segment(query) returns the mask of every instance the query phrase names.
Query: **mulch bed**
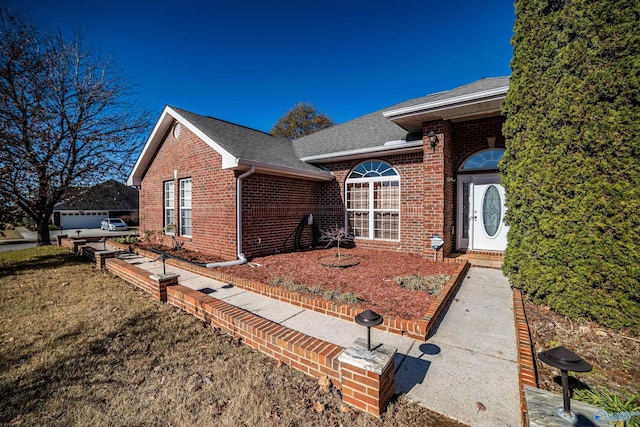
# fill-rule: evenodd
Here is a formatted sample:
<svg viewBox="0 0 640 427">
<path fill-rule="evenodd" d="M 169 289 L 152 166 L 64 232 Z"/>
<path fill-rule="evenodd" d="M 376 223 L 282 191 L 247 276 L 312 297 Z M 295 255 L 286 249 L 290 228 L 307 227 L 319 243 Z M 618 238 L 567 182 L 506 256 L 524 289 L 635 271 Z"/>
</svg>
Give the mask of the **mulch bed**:
<svg viewBox="0 0 640 427">
<path fill-rule="evenodd" d="M 368 250 L 357 248 L 341 249 L 341 253 L 349 256 L 350 260 L 359 259 L 359 264 L 346 268 L 336 268 L 325 266 L 327 257 L 335 254 L 337 249 L 333 248 L 252 258 L 252 264 L 229 267 L 220 267 L 218 270 L 237 276 L 269 284 L 275 279 L 291 279 L 308 286 L 316 286 L 326 290 L 333 290 L 343 293 L 355 293 L 361 301 L 357 306 L 373 310 L 385 316 L 394 317 L 410 320 L 417 320 L 422 318 L 435 298 L 425 292 L 408 290 L 401 287 L 393 278 L 412 274 L 426 276 L 441 274 L 453 275 L 458 264 L 435 262 L 420 255 L 378 250 Z"/>
</svg>

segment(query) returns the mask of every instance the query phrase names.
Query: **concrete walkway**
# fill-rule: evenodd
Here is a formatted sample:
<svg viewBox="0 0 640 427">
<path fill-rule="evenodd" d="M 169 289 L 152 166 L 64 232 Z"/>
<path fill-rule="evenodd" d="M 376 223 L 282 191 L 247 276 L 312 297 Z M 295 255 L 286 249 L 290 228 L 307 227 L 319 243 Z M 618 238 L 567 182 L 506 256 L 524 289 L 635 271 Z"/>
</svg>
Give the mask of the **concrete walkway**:
<svg viewBox="0 0 640 427">
<path fill-rule="evenodd" d="M 396 393 L 405 394 L 411 400 L 425 407 L 472 426 L 519 426 L 519 409 L 516 343 L 511 289 L 507 280 L 499 270 L 471 268 L 436 331 L 426 343 L 372 329 L 372 344 L 383 342 L 398 349 L 395 361 L 396 371 L 395 381 Z M 358 338 L 366 338 L 366 329 L 354 323 L 324 315 L 233 287 L 225 287 L 225 283 L 200 276 L 168 265 L 167 272 L 180 274 L 179 282 L 183 285 L 205 293 L 287 327 L 347 348 Z M 162 263 L 141 256 L 125 254 L 121 258 L 152 273 L 162 273 Z"/>
</svg>

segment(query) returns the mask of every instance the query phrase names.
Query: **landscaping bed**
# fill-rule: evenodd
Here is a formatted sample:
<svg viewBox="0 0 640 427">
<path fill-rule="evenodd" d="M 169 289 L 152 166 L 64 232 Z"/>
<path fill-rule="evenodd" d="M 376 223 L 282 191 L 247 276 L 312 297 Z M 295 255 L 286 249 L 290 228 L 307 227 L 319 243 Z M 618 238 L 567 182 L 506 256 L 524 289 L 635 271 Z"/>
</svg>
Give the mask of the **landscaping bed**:
<svg viewBox="0 0 640 427">
<path fill-rule="evenodd" d="M 538 353 L 558 346 L 563 346 L 577 354 L 593 366 L 592 372 L 570 372 L 571 386 L 574 391 L 574 398 L 589 401 L 580 395 L 590 389 L 599 395 L 602 400 L 595 405 L 613 413 L 627 411 L 632 412 L 634 405 L 615 408 L 607 405 L 602 390 L 614 393 L 624 401 L 635 396 L 635 410 L 640 410 L 640 337 L 625 332 L 615 331 L 584 319 L 574 320 L 558 315 L 547 306 L 542 304 L 538 305 L 525 298 L 525 310 L 532 341 L 539 387 L 558 394 L 562 393 L 559 370 L 541 362 L 537 356 Z"/>
<path fill-rule="evenodd" d="M 350 305 L 372 310 L 386 316 L 410 320 L 421 320 L 435 300 L 435 296 L 423 291 L 413 291 L 402 287 L 395 279 L 409 275 L 426 276 L 440 276 L 444 284 L 456 271 L 458 264 L 452 263 L 434 262 L 419 255 L 377 250 L 368 250 L 357 248 L 341 249 L 342 256 L 348 255 L 348 260 L 358 259 L 359 264 L 344 268 L 336 268 L 325 265 L 327 259 L 336 254 L 336 248 L 331 249 L 297 252 L 254 258 L 250 264 L 228 267 L 220 267 L 219 270 L 230 274 L 268 284 L 278 280 L 287 280 L 302 284 L 309 288 L 318 288 L 324 291 L 334 291 L 342 295 L 355 296 L 359 301 L 343 302 Z"/>
<path fill-rule="evenodd" d="M 433 286 L 440 289 L 459 272 L 460 264 L 455 262 L 435 262 L 418 254 L 411 254 L 389 251 L 355 248 L 340 248 L 341 258 L 336 257 L 338 248 L 308 250 L 253 258 L 249 263 L 236 266 L 218 267 L 209 271 L 228 275 L 305 294 L 313 298 L 324 298 L 337 304 L 376 311 L 386 317 L 411 321 L 424 319 L 430 308 L 438 298 L 438 289 L 432 294 L 417 290 L 411 290 L 401 286 L 397 280 L 411 275 L 429 279 L 440 286 Z M 160 249 L 173 257 L 198 264 L 214 263 L 226 260 L 213 256 L 180 248 L 161 247 L 154 250 Z M 144 241 L 128 244 L 117 244 L 123 248 L 153 255 L 153 246 Z M 200 268 L 200 273 L 206 272 Z"/>
<path fill-rule="evenodd" d="M 463 426 L 458 423 L 412 403 L 402 396 L 392 402 L 380 420 L 342 404 L 341 392 L 334 387 L 321 386 L 318 381 L 273 360 L 187 314 L 168 305 L 155 302 L 111 274 L 95 270 L 93 265 L 70 255 L 64 248 L 48 246 L 0 253 L 0 358 L 5 366 L 0 371 L 0 425 L 45 426 L 89 425 L 94 426 L 129 425 L 219 425 L 240 426 L 325 425 L 398 427 L 408 425 L 443 426 Z"/>
</svg>

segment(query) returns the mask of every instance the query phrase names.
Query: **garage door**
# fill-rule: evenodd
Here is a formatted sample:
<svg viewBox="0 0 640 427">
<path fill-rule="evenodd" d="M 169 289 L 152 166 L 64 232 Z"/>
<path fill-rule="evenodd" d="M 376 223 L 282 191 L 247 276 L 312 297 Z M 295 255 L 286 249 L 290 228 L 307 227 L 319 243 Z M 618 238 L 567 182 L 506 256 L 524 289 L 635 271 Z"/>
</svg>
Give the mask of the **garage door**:
<svg viewBox="0 0 640 427">
<path fill-rule="evenodd" d="M 95 212 L 89 213 L 85 212 L 81 213 L 77 212 L 62 212 L 60 217 L 61 225 L 64 229 L 98 228 L 100 228 L 100 224 L 103 219 L 107 217 L 108 212 Z"/>
</svg>

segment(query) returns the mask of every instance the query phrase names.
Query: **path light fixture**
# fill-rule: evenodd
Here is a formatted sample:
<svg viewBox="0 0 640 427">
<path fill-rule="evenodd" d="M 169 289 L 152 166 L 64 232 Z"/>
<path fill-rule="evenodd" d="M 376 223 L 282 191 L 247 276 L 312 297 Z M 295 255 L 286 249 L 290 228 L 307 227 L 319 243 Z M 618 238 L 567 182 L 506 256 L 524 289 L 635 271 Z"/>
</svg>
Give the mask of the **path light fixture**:
<svg viewBox="0 0 640 427">
<path fill-rule="evenodd" d="M 63 227 L 61 225 L 59 228 L 59 235 L 62 235 L 63 231 Z"/>
<path fill-rule="evenodd" d="M 106 243 L 107 239 L 108 238 L 104 237 L 100 239 L 99 242 L 103 243 L 103 250 L 107 251 L 106 250 Z"/>
<path fill-rule="evenodd" d="M 367 311 L 362 312 L 355 316 L 355 322 L 360 325 L 367 327 L 367 347 L 368 351 L 371 351 L 371 327 L 377 326 L 381 324 L 384 320 L 382 316 L 370 310 L 365 310 Z"/>
<path fill-rule="evenodd" d="M 573 422 L 577 421 L 577 416 L 570 411 L 570 395 L 568 377 L 568 371 L 581 372 L 588 372 L 592 370 L 592 366 L 576 354 L 562 346 L 559 346 L 537 354 L 539 359 L 548 364 L 561 370 L 561 376 L 563 392 L 563 408 L 558 408 L 558 415 L 564 419 Z"/>
<path fill-rule="evenodd" d="M 77 229 L 79 230 L 74 231 L 77 233 L 77 239 L 81 238 L 80 237 L 81 230 Z"/>
<path fill-rule="evenodd" d="M 438 253 L 438 252 L 442 247 L 444 243 L 444 240 L 436 233 L 434 233 L 431 239 L 431 246 L 434 250 L 434 261 L 437 261 Z"/>
<path fill-rule="evenodd" d="M 163 265 L 163 274 L 167 275 L 166 274 L 166 265 L 165 263 L 168 258 L 169 260 L 169 256 L 164 253 L 164 252 L 156 259 L 161 261 Z"/>
<path fill-rule="evenodd" d="M 433 151 L 435 152 L 435 150 L 439 142 L 439 138 L 438 137 L 432 129 L 427 135 L 427 138 Z"/>
</svg>

